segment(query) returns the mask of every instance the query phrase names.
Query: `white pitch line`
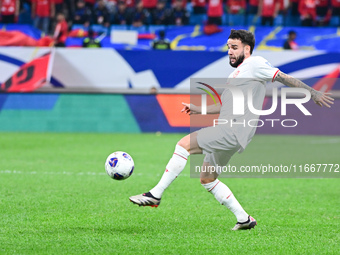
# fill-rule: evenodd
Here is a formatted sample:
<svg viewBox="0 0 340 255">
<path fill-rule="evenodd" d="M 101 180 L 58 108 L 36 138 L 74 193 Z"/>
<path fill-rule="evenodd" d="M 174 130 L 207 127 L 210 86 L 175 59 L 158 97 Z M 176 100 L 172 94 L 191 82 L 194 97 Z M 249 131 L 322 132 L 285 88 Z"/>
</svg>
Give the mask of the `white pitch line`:
<svg viewBox="0 0 340 255">
<path fill-rule="evenodd" d="M 311 140 L 310 143 L 313 144 L 333 144 L 340 143 L 340 138 L 331 138 L 331 139 L 315 140 Z"/>
<path fill-rule="evenodd" d="M 0 174 L 25 174 L 34 175 L 38 174 L 49 175 L 106 175 L 106 173 L 98 172 L 69 172 L 65 171 L 61 172 L 45 172 L 29 171 L 11 170 L 0 170 Z"/>
<path fill-rule="evenodd" d="M 108 175 L 104 172 L 69 172 L 65 171 L 59 172 L 45 172 L 29 171 L 9 170 L 0 170 L 0 174 L 17 174 L 36 175 L 63 175 L 86 176 L 98 176 Z M 149 174 L 143 173 L 136 173 L 133 175 L 140 176 L 153 176 L 160 177 L 161 175 L 160 173 L 156 174 L 152 174 L 148 173 Z M 181 176 L 185 177 L 189 177 L 191 175 L 187 174 L 181 174 Z"/>
</svg>

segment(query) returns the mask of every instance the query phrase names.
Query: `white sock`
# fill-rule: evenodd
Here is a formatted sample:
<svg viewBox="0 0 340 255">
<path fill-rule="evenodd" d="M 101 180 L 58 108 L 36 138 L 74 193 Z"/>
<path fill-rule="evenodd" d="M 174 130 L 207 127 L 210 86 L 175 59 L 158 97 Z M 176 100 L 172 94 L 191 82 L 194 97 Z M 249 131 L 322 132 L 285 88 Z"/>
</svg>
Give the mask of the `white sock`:
<svg viewBox="0 0 340 255">
<path fill-rule="evenodd" d="M 225 206 L 232 212 L 233 212 L 236 217 L 238 222 L 246 222 L 248 219 L 248 215 L 244 210 L 230 190 L 230 189 L 224 184 L 217 179 L 213 182 L 201 185 L 204 186 L 206 190 L 210 192 L 214 195 L 218 202 Z"/>
<path fill-rule="evenodd" d="M 172 157 L 168 163 L 166 167 L 166 169 L 161 179 L 157 185 L 152 189 L 151 188 L 150 192 L 153 196 L 160 199 L 164 191 L 176 178 L 182 171 L 186 165 L 188 156 L 190 155 L 188 151 L 182 147 L 178 145 L 176 145 L 175 151 Z"/>
</svg>

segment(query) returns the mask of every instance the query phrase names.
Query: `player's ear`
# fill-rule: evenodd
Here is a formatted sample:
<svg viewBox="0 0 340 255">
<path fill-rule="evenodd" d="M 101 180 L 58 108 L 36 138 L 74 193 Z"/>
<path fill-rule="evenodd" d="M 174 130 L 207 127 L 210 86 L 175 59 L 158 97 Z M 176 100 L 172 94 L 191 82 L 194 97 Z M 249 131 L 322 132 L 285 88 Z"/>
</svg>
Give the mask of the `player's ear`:
<svg viewBox="0 0 340 255">
<path fill-rule="evenodd" d="M 250 53 L 250 46 L 249 45 L 245 45 L 244 49 L 245 47 L 245 53 L 251 54 Z"/>
</svg>

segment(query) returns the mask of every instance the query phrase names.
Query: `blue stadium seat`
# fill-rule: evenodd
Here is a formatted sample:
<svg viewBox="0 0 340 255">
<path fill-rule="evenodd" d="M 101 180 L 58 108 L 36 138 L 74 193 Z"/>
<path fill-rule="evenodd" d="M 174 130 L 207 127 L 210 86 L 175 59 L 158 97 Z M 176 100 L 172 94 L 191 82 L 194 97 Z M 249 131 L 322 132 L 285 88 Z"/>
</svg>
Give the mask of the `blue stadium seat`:
<svg viewBox="0 0 340 255">
<path fill-rule="evenodd" d="M 148 32 L 147 27 L 146 26 L 142 26 L 138 27 L 130 26 L 130 30 L 136 31 L 140 33 L 144 33 Z"/>
<path fill-rule="evenodd" d="M 127 25 L 111 25 L 111 30 L 128 30 L 129 28 L 129 26 Z"/>
<path fill-rule="evenodd" d="M 108 33 L 109 30 L 110 29 L 101 25 L 92 25 L 91 27 L 94 32 L 100 34 L 104 33 Z"/>
<path fill-rule="evenodd" d="M 227 14 L 223 14 L 225 15 L 222 15 L 222 25 L 228 25 L 228 18 Z"/>
<path fill-rule="evenodd" d="M 278 15 L 274 20 L 274 26 L 283 26 L 284 24 L 283 15 Z"/>
<path fill-rule="evenodd" d="M 301 25 L 301 21 L 299 16 L 297 16 L 289 15 L 287 18 L 286 24 L 284 25 L 289 26 L 299 26 Z"/>
<path fill-rule="evenodd" d="M 87 31 L 88 29 L 88 27 L 86 27 L 80 24 L 76 24 L 72 25 L 72 30 L 83 29 L 81 30 Z"/>
<path fill-rule="evenodd" d="M 157 33 L 157 32 L 162 30 L 166 30 L 166 26 L 164 25 L 150 25 L 148 30 L 149 30 L 150 33 Z"/>
<path fill-rule="evenodd" d="M 257 16 L 253 14 L 249 14 L 247 17 L 246 22 L 247 20 L 246 24 L 247 23 L 246 25 L 250 26 L 254 25 L 252 26 L 259 26 L 261 22 L 261 17 L 257 17 Z"/>
<path fill-rule="evenodd" d="M 245 15 L 241 14 L 229 14 L 228 17 L 228 25 L 243 26 L 245 23 Z"/>
<path fill-rule="evenodd" d="M 330 26 L 340 26 L 340 20 L 339 16 L 333 16 L 335 17 L 331 17 L 330 22 Z"/>
<path fill-rule="evenodd" d="M 200 25 L 204 24 L 204 23 L 207 19 L 207 18 L 206 14 L 191 14 L 190 19 L 190 23 L 191 25 L 195 25 L 199 24 Z"/>
<path fill-rule="evenodd" d="M 109 29 L 110 28 L 107 28 L 101 25 L 91 25 L 92 30 L 96 33 L 98 34 L 107 33 L 108 33 Z M 72 30 L 80 29 L 86 31 L 88 31 L 89 27 L 86 27 L 80 24 L 75 24 L 73 25 L 72 26 Z"/>
</svg>

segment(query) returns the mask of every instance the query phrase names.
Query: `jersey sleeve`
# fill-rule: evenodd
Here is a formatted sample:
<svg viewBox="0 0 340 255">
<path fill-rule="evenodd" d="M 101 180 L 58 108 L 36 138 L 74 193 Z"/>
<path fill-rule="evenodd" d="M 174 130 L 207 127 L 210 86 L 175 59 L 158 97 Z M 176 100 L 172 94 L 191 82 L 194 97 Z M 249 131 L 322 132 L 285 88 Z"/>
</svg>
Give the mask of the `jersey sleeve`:
<svg viewBox="0 0 340 255">
<path fill-rule="evenodd" d="M 264 81 L 269 81 L 273 82 L 275 78 L 279 71 L 279 69 L 274 67 L 265 59 L 261 57 L 257 57 L 253 64 L 253 75 L 257 78 Z"/>
</svg>

